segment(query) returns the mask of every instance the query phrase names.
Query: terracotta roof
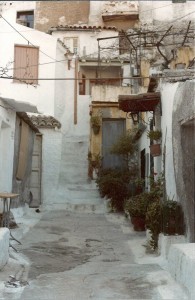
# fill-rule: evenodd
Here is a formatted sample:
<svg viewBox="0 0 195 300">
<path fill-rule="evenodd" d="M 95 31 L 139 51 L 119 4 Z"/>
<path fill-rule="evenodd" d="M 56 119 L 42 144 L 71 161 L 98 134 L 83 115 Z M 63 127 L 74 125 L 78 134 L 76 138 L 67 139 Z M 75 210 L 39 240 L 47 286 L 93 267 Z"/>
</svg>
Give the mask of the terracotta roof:
<svg viewBox="0 0 195 300">
<path fill-rule="evenodd" d="M 16 113 L 18 117 L 28 124 L 31 129 L 36 133 L 40 133 L 37 127 L 32 121 L 30 117 L 28 116 L 26 112 L 18 112 Z"/>
<path fill-rule="evenodd" d="M 29 114 L 29 117 L 32 122 L 36 127 L 41 128 L 61 128 L 61 124 L 58 120 L 51 116 L 49 116 L 38 114 Z"/>
<path fill-rule="evenodd" d="M 98 26 L 82 25 L 67 25 L 65 26 L 61 25 L 59 26 L 51 27 L 49 31 L 49 32 L 61 30 L 63 31 L 70 30 L 78 30 L 82 31 L 84 30 L 88 31 L 97 30 L 112 30 L 117 31 L 117 28 L 114 26 Z"/>
</svg>

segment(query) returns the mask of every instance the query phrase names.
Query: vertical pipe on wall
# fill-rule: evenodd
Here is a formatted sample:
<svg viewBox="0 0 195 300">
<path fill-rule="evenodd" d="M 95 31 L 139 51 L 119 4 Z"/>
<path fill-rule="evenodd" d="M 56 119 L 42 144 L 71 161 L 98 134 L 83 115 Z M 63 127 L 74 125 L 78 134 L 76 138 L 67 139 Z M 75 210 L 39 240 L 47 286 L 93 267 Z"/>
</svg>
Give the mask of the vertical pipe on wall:
<svg viewBox="0 0 195 300">
<path fill-rule="evenodd" d="M 78 59 L 76 56 L 75 61 L 75 73 L 74 88 L 74 123 L 76 126 L 77 122 L 77 99 L 78 83 Z"/>
</svg>

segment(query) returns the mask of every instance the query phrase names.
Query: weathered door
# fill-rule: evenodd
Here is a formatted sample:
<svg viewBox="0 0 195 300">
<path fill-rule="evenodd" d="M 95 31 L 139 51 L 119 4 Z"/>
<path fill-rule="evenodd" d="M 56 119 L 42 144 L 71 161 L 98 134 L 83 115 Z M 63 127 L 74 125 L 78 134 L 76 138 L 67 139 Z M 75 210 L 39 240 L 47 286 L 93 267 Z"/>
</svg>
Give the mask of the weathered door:
<svg viewBox="0 0 195 300">
<path fill-rule="evenodd" d="M 111 146 L 116 142 L 119 137 L 119 136 L 123 134 L 125 130 L 125 120 L 121 119 L 104 119 L 102 125 L 102 154 L 103 158 L 102 162 L 102 166 L 104 169 L 107 168 L 124 167 L 125 165 L 124 159 L 120 156 L 116 155 L 110 153 Z"/>
<path fill-rule="evenodd" d="M 32 162 L 32 167 L 30 183 L 30 190 L 32 194 L 31 196 L 32 196 L 31 200 L 29 204 L 30 207 L 39 207 L 41 203 L 41 172 L 42 168 L 41 164 L 42 160 L 42 135 L 36 135 L 35 138 L 33 151 Z"/>
</svg>

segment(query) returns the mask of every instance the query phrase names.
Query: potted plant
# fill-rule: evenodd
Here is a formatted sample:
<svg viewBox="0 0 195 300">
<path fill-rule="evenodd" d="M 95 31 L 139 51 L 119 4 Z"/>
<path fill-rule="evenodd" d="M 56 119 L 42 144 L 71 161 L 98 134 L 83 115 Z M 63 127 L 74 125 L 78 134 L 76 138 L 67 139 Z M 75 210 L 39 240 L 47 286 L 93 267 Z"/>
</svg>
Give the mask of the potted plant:
<svg viewBox="0 0 195 300">
<path fill-rule="evenodd" d="M 150 140 L 150 141 L 154 142 L 150 145 L 150 152 L 153 157 L 161 155 L 161 149 L 160 142 L 162 135 L 161 131 L 159 130 L 151 130 L 147 132 L 147 136 Z"/>
<path fill-rule="evenodd" d="M 149 243 L 150 248 L 151 248 L 154 252 L 158 246 L 158 238 L 161 231 L 161 221 L 162 209 L 160 199 L 155 198 L 157 199 L 148 205 L 146 216 L 146 228 L 149 229 L 149 230 L 151 234 L 151 239 Z"/>
<path fill-rule="evenodd" d="M 100 130 L 101 124 L 101 117 L 98 115 L 93 115 L 95 116 L 91 116 L 91 124 L 94 134 L 98 134 Z"/>
<path fill-rule="evenodd" d="M 175 201 L 168 199 L 162 203 L 162 232 L 167 235 L 183 235 L 185 231 L 184 216 L 181 204 L 176 201 Z"/>
<path fill-rule="evenodd" d="M 124 204 L 125 200 L 129 198 L 129 194 L 128 185 L 130 175 L 128 170 L 112 169 L 100 169 L 100 172 L 98 173 L 98 177 L 96 180 L 100 193 L 101 197 L 105 197 L 108 199 L 110 206 L 113 212 L 114 211 L 120 212 L 124 211 Z"/>
<path fill-rule="evenodd" d="M 137 231 L 145 231 L 145 221 L 148 204 L 148 193 L 144 192 L 131 198 L 131 199 L 126 202 L 125 207 L 126 212 L 130 215 L 132 224 L 134 225 L 134 230 Z"/>
</svg>

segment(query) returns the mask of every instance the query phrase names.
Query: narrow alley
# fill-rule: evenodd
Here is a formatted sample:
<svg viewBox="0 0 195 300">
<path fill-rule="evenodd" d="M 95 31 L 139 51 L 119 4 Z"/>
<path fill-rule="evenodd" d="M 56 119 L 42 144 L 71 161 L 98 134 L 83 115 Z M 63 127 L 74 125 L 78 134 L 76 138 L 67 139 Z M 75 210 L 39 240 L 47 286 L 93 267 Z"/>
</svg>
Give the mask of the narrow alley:
<svg viewBox="0 0 195 300">
<path fill-rule="evenodd" d="M 168 288 L 168 284 L 172 283 L 169 274 L 156 263 L 154 254 L 150 264 L 150 261 L 141 264 L 137 263 L 135 258 L 143 247 L 140 242 L 144 241 L 145 232 L 136 232 L 131 228 L 130 221 L 125 219 L 122 215 L 110 213 L 100 214 L 77 212 L 70 212 L 63 210 L 57 210 L 40 213 L 40 219 L 35 226 L 28 231 L 21 241 L 23 245 L 17 245 L 18 253 L 11 250 L 10 257 L 19 259 L 21 262 L 19 267 L 15 268 L 16 272 L 13 274 L 14 267 L 10 267 L 11 273 L 20 283 L 28 282 L 27 286 L 19 287 L 6 287 L 1 290 L 1 295 L 0 299 L 43 300 L 99 299 L 100 300 L 111 299 L 115 300 L 130 299 L 159 299 L 157 293 L 157 286 L 163 286 Z M 9 276 L 9 263 L 5 269 L 3 274 Z M 2 279 L 8 281 L 8 277 Z M 179 287 L 177 293 L 181 293 Z"/>
</svg>

